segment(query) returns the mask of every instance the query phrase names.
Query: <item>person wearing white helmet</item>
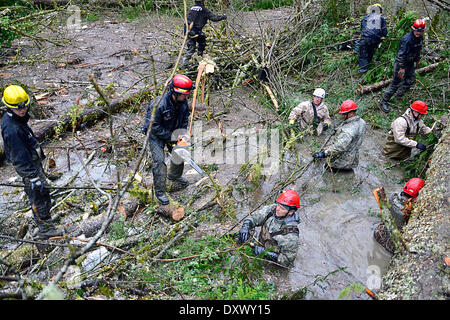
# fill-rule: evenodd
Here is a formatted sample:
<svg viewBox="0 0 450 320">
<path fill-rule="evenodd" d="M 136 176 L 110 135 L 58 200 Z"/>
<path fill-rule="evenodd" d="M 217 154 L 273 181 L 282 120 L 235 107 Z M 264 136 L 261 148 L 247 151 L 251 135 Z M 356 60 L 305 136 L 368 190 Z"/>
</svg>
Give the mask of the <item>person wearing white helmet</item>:
<svg viewBox="0 0 450 320">
<path fill-rule="evenodd" d="M 317 134 L 320 135 L 324 131 L 328 129 L 328 127 L 331 123 L 331 119 L 329 115 L 328 107 L 324 103 L 324 99 L 326 94 L 324 89 L 320 88 L 316 88 L 313 93 L 313 101 L 305 101 L 299 104 L 290 112 L 289 118 L 289 124 L 293 125 L 296 124 L 302 129 L 305 129 L 307 126 L 312 124 L 315 129 L 317 130 Z"/>
</svg>

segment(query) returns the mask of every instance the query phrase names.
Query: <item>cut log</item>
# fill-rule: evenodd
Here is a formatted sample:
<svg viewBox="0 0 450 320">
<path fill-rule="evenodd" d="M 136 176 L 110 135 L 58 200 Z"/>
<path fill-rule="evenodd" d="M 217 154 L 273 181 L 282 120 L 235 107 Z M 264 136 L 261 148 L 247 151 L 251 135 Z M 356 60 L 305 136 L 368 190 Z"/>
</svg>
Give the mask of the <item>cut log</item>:
<svg viewBox="0 0 450 320">
<path fill-rule="evenodd" d="M 168 195 L 169 200 L 169 204 L 165 206 L 161 205 L 158 206 L 155 210 L 155 212 L 162 215 L 172 219 L 173 220 L 177 222 L 184 218 L 185 214 L 185 208 L 175 201 L 169 196 Z"/>
<path fill-rule="evenodd" d="M 391 79 L 387 80 L 385 80 L 366 86 L 360 86 L 356 91 L 358 95 L 360 95 L 376 91 L 381 89 L 389 85 L 391 81 Z M 440 63 L 435 63 L 430 65 L 416 70 L 417 74 L 422 74 L 434 71 Z"/>
</svg>

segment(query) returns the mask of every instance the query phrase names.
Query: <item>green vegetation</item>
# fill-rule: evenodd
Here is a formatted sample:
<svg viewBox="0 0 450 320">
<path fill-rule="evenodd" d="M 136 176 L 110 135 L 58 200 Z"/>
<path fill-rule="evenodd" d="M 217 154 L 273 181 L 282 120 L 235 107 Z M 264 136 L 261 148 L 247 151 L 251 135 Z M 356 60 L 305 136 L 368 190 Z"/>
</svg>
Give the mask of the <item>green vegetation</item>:
<svg viewBox="0 0 450 320">
<path fill-rule="evenodd" d="M 198 240 L 187 238 L 184 242 L 173 248 L 162 258 L 168 260 L 146 270 L 140 269 L 132 277 L 141 283 L 149 283 L 170 295 L 179 296 L 190 296 L 195 298 L 214 299 L 270 299 L 275 292 L 274 285 L 261 280 L 262 266 L 265 262 L 255 259 L 249 246 L 239 248 L 231 238 L 218 239 L 217 237 L 206 236 Z"/>
</svg>

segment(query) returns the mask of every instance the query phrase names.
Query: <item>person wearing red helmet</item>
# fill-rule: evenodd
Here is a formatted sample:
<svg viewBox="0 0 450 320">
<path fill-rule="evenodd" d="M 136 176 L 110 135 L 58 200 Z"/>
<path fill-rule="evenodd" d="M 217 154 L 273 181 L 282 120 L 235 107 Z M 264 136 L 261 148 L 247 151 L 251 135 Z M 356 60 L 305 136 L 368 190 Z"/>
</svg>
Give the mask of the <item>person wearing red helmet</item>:
<svg viewBox="0 0 450 320">
<path fill-rule="evenodd" d="M 381 103 L 381 109 L 385 112 L 390 112 L 388 102 L 395 93 L 397 97 L 401 98 L 404 94 L 414 83 L 416 78 L 415 73 L 415 69 L 420 63 L 420 55 L 422 47 L 422 36 L 426 26 L 424 19 L 417 19 L 411 27 L 412 31 L 401 38 L 397 55 L 395 59 L 394 72 L 394 76 L 388 88 L 383 95 Z"/>
<path fill-rule="evenodd" d="M 427 114 L 427 106 L 425 102 L 418 100 L 413 102 L 403 115 L 397 118 L 391 125 L 391 129 L 388 134 L 387 140 L 384 146 L 383 151 L 388 158 L 396 160 L 403 160 L 411 156 L 411 149 L 416 148 L 422 151 L 426 151 L 426 147 L 424 144 L 416 142 L 415 140 L 419 134 L 428 134 L 432 132 L 432 129 L 425 125 L 422 119 L 423 116 Z"/>
<path fill-rule="evenodd" d="M 146 134 L 151 124 L 151 132 L 149 136 L 149 147 L 152 157 L 152 172 L 156 198 L 161 205 L 169 205 L 169 200 L 166 191 L 166 177 L 177 185 L 182 188 L 188 185 L 188 180 L 182 177 L 184 166 L 184 161 L 176 161 L 172 157 L 168 173 L 166 167 L 164 149 L 166 145 L 170 153 L 173 148 L 173 144 L 181 138 L 187 142 L 190 138 L 187 133 L 190 112 L 187 99 L 190 93 L 195 87 L 191 79 L 184 75 L 178 74 L 174 76 L 169 85 L 169 91 L 162 98 L 158 97 L 149 103 L 144 125 L 141 133 Z M 153 117 L 154 103 L 159 102 Z"/>
<path fill-rule="evenodd" d="M 341 105 L 340 112 L 343 122 L 338 128 L 333 139 L 329 145 L 325 146 L 323 150 L 313 154 L 313 158 L 320 159 L 330 157 L 330 164 L 327 163 L 327 169 L 337 172 L 343 170 L 351 170 L 359 165 L 359 148 L 362 143 L 366 129 L 366 122 L 356 114 L 358 107 L 356 103 L 352 100 L 345 100 Z"/>
<path fill-rule="evenodd" d="M 299 217 L 297 211 L 300 206 L 300 198 L 298 194 L 295 190 L 289 189 L 281 193 L 274 204 L 266 206 L 262 208 L 244 220 L 243 225 L 239 232 L 238 242 L 243 243 L 250 239 L 250 230 L 261 225 L 261 230 L 258 241 L 262 245 L 253 245 L 254 254 L 258 255 L 263 254 L 271 260 L 286 267 L 292 267 L 298 251 L 298 239 L 299 231 L 297 225 L 299 222 Z"/>
<path fill-rule="evenodd" d="M 425 183 L 421 178 L 413 178 L 404 184 L 401 193 L 395 193 L 389 198 L 390 210 L 395 226 L 401 231 L 408 222 L 412 209 L 412 205 L 418 196 Z M 374 239 L 384 248 L 392 254 L 394 251 L 394 244 L 388 231 L 384 223 L 380 223 L 374 230 Z"/>
</svg>

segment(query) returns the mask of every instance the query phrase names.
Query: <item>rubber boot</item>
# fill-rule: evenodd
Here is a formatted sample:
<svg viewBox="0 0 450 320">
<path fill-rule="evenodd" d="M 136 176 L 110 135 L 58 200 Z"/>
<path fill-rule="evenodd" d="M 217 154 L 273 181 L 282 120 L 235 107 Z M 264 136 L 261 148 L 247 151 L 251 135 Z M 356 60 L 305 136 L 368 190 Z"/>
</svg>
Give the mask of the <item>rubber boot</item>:
<svg viewBox="0 0 450 320">
<path fill-rule="evenodd" d="M 183 177 L 182 178 L 182 174 L 184 169 L 184 163 L 179 164 L 175 164 L 175 163 L 171 161 L 168 174 L 168 178 L 172 183 L 170 190 L 171 191 L 178 191 L 183 189 L 186 188 L 189 183 L 187 179 Z"/>
<path fill-rule="evenodd" d="M 159 170 L 156 168 L 152 169 L 153 174 L 153 178 L 155 193 L 155 195 L 158 201 L 161 205 L 168 205 L 169 203 L 169 199 L 166 192 L 166 172 L 167 170 L 164 164 Z"/>
<path fill-rule="evenodd" d="M 39 230 L 37 234 L 37 236 L 41 239 L 47 239 L 53 237 L 61 236 L 64 234 L 63 233 L 62 229 L 57 229 L 50 220 L 40 220 L 36 222 Z"/>
<path fill-rule="evenodd" d="M 391 110 L 389 106 L 388 105 L 387 101 L 383 100 L 382 100 L 380 104 L 381 110 L 386 113 L 389 113 Z"/>
</svg>

